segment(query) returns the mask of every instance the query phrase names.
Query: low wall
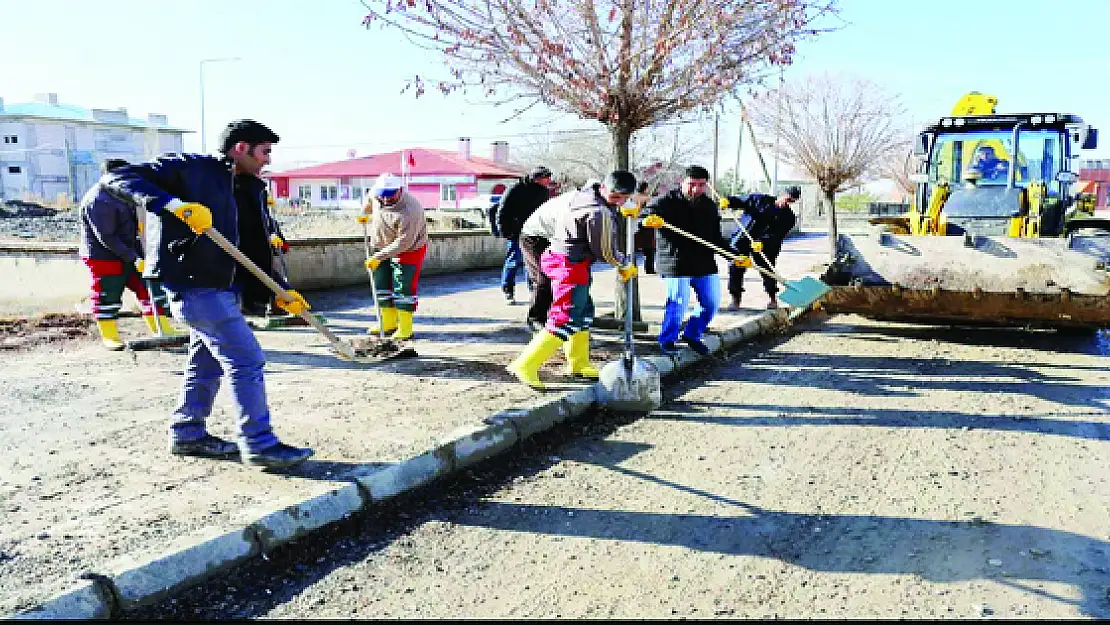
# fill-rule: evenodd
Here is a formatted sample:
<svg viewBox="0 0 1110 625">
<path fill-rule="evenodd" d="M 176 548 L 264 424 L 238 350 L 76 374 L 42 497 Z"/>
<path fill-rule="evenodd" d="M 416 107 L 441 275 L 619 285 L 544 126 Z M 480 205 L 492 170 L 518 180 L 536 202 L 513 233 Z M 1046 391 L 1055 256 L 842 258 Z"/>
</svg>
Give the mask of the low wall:
<svg viewBox="0 0 1110 625">
<path fill-rule="evenodd" d="M 70 311 L 89 296 L 89 276 L 79 258 L 76 244 L 0 241 L 0 315 L 28 314 L 50 311 Z M 365 257 L 363 240 L 360 236 L 289 240 L 290 250 L 286 257 L 292 285 L 299 290 L 323 289 L 365 283 L 368 278 L 363 264 Z M 428 253 L 421 273 L 427 275 L 499 267 L 504 259 L 505 241 L 484 231 L 450 231 L 431 233 Z M 125 294 L 124 307 L 138 310 L 135 300 L 128 290 Z"/>
</svg>

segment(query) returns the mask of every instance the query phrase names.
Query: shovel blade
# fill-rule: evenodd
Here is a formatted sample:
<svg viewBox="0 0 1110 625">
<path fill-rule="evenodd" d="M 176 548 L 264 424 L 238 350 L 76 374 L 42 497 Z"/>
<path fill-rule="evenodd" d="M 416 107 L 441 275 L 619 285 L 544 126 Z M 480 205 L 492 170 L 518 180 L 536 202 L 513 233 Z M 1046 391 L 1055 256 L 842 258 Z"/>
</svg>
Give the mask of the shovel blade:
<svg viewBox="0 0 1110 625">
<path fill-rule="evenodd" d="M 662 402 L 661 385 L 661 377 L 657 368 L 649 361 L 634 358 L 630 369 L 623 358 L 606 364 L 599 373 L 599 399 L 601 404 L 615 411 L 648 413 L 660 406 Z"/>
<path fill-rule="evenodd" d="M 795 308 L 805 308 L 818 300 L 832 289 L 824 282 L 808 276 L 799 280 L 787 281 L 784 290 L 778 294 L 778 298 L 788 305 Z"/>
</svg>

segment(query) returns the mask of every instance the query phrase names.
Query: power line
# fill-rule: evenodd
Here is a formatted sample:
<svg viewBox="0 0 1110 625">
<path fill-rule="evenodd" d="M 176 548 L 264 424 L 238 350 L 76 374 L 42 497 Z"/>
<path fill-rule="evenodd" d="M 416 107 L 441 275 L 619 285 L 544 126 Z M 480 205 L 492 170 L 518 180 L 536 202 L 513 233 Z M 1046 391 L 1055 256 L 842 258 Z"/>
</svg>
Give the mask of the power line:
<svg viewBox="0 0 1110 625">
<path fill-rule="evenodd" d="M 608 134 L 608 130 L 604 128 L 598 129 L 584 129 L 551 130 L 474 136 L 467 137 L 473 140 L 515 138 L 534 136 L 597 134 Z M 281 145 L 281 151 L 315 149 L 341 149 L 396 144 L 396 141 L 358 141 L 338 144 Z M 417 139 L 408 141 L 409 144 L 418 144 L 441 143 L 457 140 L 461 135 L 454 135 L 450 137 Z M 654 125 L 650 128 L 682 125 L 698 123 L 698 119 L 685 121 L 666 122 Z"/>
</svg>

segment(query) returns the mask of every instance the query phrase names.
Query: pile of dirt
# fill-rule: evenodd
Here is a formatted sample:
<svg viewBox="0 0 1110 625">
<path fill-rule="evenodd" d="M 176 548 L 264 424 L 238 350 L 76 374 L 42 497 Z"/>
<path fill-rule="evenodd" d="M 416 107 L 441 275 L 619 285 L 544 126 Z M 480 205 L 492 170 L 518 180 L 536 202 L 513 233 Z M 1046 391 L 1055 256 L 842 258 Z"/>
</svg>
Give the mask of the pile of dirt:
<svg viewBox="0 0 1110 625">
<path fill-rule="evenodd" d="M 59 210 L 52 208 L 46 207 L 33 202 L 29 202 L 18 200 L 7 200 L 0 203 L 0 218 L 39 217 L 52 217 L 58 214 Z"/>
<path fill-rule="evenodd" d="M 0 351 L 20 349 L 36 345 L 92 336 L 92 320 L 89 316 L 73 313 L 47 313 L 36 317 L 0 318 Z"/>
</svg>

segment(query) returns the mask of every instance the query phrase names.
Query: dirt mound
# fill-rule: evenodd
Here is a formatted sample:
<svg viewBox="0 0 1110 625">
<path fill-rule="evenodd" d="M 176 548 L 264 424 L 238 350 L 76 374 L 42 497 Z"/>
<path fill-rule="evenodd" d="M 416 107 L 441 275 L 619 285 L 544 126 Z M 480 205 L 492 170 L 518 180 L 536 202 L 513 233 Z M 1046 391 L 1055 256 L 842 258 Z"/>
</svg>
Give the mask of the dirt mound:
<svg viewBox="0 0 1110 625">
<path fill-rule="evenodd" d="M 59 210 L 52 208 L 46 207 L 33 202 L 29 202 L 18 200 L 8 200 L 0 203 L 0 218 L 41 217 L 52 217 L 58 214 Z"/>
<path fill-rule="evenodd" d="M 21 349 L 35 345 L 91 336 L 92 319 L 88 316 L 72 313 L 48 313 L 35 317 L 0 318 L 0 351 Z"/>
</svg>

